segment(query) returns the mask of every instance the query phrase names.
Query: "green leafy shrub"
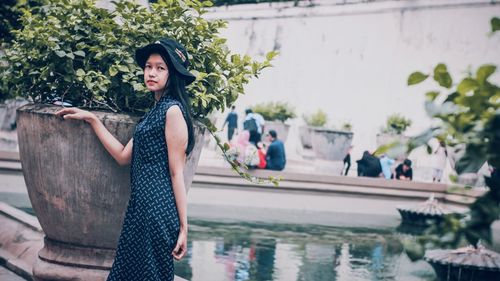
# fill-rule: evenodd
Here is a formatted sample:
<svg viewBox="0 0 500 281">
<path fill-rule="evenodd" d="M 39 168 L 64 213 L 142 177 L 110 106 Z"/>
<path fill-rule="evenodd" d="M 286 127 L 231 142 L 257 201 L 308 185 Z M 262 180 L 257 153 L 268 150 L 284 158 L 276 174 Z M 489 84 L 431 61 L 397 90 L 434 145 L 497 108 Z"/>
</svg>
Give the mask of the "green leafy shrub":
<svg viewBox="0 0 500 281">
<path fill-rule="evenodd" d="M 227 22 L 223 20 L 207 20 L 202 17 L 212 2 L 195 0 L 161 0 L 147 8 L 136 3 L 132 0 L 117 0 L 113 11 L 96 7 L 96 0 L 52 0 L 38 8 L 35 14 L 28 9 L 21 18 L 22 29 L 12 31 L 14 38 L 5 50 L 6 54 L 0 58 L 8 63 L 0 68 L 1 92 L 11 96 L 21 96 L 37 103 L 51 103 L 55 100 L 69 101 L 72 105 L 89 109 L 106 109 L 118 112 L 142 114 L 148 110 L 154 101 L 153 95 L 144 86 L 142 69 L 134 62 L 135 49 L 165 37 L 174 38 L 186 47 L 191 65 L 190 70 L 197 78 L 187 89 L 190 95 L 193 116 L 206 125 L 212 134 L 218 129 L 205 117 L 211 112 L 231 106 L 244 91 L 244 86 L 254 77 L 258 77 L 262 70 L 271 66 L 270 62 L 277 53 L 269 52 L 263 62 L 254 61 L 250 56 L 235 54 L 228 49 L 225 39 L 219 36 L 220 30 L 226 27 Z M 213 135 L 231 167 L 243 177 L 254 182 L 272 182 L 277 185 L 277 178 L 271 177 L 266 181 L 243 172 L 241 165 L 233 161 L 226 154 L 229 144 L 223 144 L 217 136 Z"/>
<path fill-rule="evenodd" d="M 323 127 L 327 124 L 328 120 L 328 117 L 326 113 L 320 109 L 315 112 L 315 113 L 308 115 L 304 115 L 303 118 L 306 123 L 308 126 L 319 127 Z"/>
<path fill-rule="evenodd" d="M 383 133 L 396 134 L 400 135 L 404 133 L 409 126 L 411 126 L 412 122 L 411 120 L 399 114 L 395 114 L 391 115 L 387 118 L 386 125 L 382 130 Z"/>
<path fill-rule="evenodd" d="M 12 31 L 21 28 L 20 18 L 24 10 L 33 8 L 41 5 L 45 0 L 3 0 L 0 6 L 0 43 L 6 43 L 10 42 L 13 38 Z"/>
<path fill-rule="evenodd" d="M 203 18 L 205 8 L 211 6 L 211 2 L 193 0 L 187 1 L 165 0 L 151 5 L 150 10 L 130 0 L 121 0 L 116 2 L 114 11 L 96 7 L 94 0 L 54 0 L 45 5 L 35 14 L 27 12 L 21 17 L 23 29 L 13 31 L 14 39 L 6 51 L 7 68 L 3 68 L 2 79 L 9 82 L 3 87 L 11 94 L 25 97 L 39 103 L 49 103 L 57 98 L 69 101 L 76 106 L 98 109 L 106 108 L 115 111 L 140 113 L 147 111 L 153 101 L 142 80 L 142 69 L 135 64 L 134 57 L 135 49 L 164 37 L 171 37 L 182 43 L 189 53 L 192 71 L 198 79 L 187 89 L 192 96 L 193 115 L 197 117 L 203 117 L 215 110 L 222 110 L 233 103 L 243 91 L 243 85 L 249 82 L 251 77 L 255 77 L 265 68 L 271 66 L 270 61 L 276 53 L 270 52 L 262 63 L 253 60 L 249 57 L 231 53 L 225 44 L 226 39 L 219 37 L 219 29 L 226 27 L 226 22 L 221 20 L 210 21 Z"/>
<path fill-rule="evenodd" d="M 265 120 L 271 121 L 275 121 L 277 120 L 283 122 L 291 118 L 296 118 L 295 110 L 292 106 L 285 102 L 270 102 L 258 104 L 252 107 L 253 112 L 259 113 L 263 116 Z"/>
</svg>

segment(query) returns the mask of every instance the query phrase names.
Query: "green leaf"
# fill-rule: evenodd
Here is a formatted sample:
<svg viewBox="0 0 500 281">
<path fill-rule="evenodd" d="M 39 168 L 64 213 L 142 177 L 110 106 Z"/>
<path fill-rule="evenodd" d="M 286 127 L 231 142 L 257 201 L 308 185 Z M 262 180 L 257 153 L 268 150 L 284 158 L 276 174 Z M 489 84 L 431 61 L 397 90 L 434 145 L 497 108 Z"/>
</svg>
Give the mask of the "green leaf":
<svg viewBox="0 0 500 281">
<path fill-rule="evenodd" d="M 73 52 L 74 55 L 82 57 L 85 57 L 86 53 L 85 55 L 85 52 L 80 50 L 81 51 L 77 51 Z"/>
<path fill-rule="evenodd" d="M 500 30 L 500 18 L 496 17 L 495 17 L 491 19 L 491 24 L 492 32 L 496 32 L 496 31 Z"/>
<path fill-rule="evenodd" d="M 445 65 L 441 63 L 436 66 L 434 70 L 434 80 L 441 86 L 446 88 L 450 88 L 452 84 L 452 79 L 449 73 L 448 73 L 446 65 Z"/>
<path fill-rule="evenodd" d="M 484 152 L 479 145 L 468 144 L 466 148 L 464 155 L 457 161 L 455 165 L 455 169 L 458 174 L 469 173 L 476 173 L 483 166 L 486 161 L 486 156 Z"/>
<path fill-rule="evenodd" d="M 408 146 L 414 148 L 419 147 L 423 145 L 426 145 L 431 139 L 436 137 L 442 133 L 441 129 L 438 127 L 432 127 L 434 128 L 430 128 L 416 136 L 412 137 L 408 140 Z"/>
<path fill-rule="evenodd" d="M 269 61 L 271 61 L 274 57 L 278 55 L 278 52 L 274 51 L 270 51 L 272 52 L 268 52 L 266 55 L 266 59 Z"/>
<path fill-rule="evenodd" d="M 74 59 L 76 57 L 72 54 L 74 53 L 66 53 L 66 56 L 71 59 Z"/>
<path fill-rule="evenodd" d="M 433 102 L 426 101 L 424 106 L 426 111 L 428 115 L 432 117 L 440 115 L 447 115 L 455 113 L 459 110 L 459 107 L 455 104 L 453 102 L 449 102 L 447 101 L 439 105 Z"/>
<path fill-rule="evenodd" d="M 421 83 L 422 82 L 427 79 L 429 75 L 427 75 L 417 71 L 417 72 L 412 73 L 408 78 L 407 82 L 408 86 L 409 86 Z"/>
<path fill-rule="evenodd" d="M 399 141 L 397 141 L 378 147 L 373 154 L 374 155 L 379 156 L 383 154 L 386 154 L 389 158 L 393 158 L 394 159 L 407 152 L 407 146 L 406 144 Z"/>
<path fill-rule="evenodd" d="M 111 66 L 109 69 L 109 73 L 111 77 L 116 76 L 118 72 L 119 71 L 115 68 L 117 67 Z"/>
<path fill-rule="evenodd" d="M 457 90 L 460 94 L 464 95 L 470 91 L 472 91 L 476 90 L 479 86 L 478 82 L 474 79 L 470 78 L 464 78 L 460 83 L 457 88 Z"/>
<path fill-rule="evenodd" d="M 495 65 L 487 64 L 486 65 L 482 65 L 477 71 L 476 76 L 477 81 L 481 84 L 482 84 L 496 71 L 496 67 Z"/>
<path fill-rule="evenodd" d="M 426 96 L 427 100 L 432 101 L 433 101 L 439 96 L 439 92 L 432 91 L 427 93 L 426 92 Z"/>
<path fill-rule="evenodd" d="M 403 243 L 405 251 L 410 260 L 415 261 L 423 258 L 424 257 L 425 251 L 424 247 L 420 244 L 413 241 L 408 240 L 404 240 Z"/>
<path fill-rule="evenodd" d="M 133 83 L 133 88 L 135 91 L 139 91 L 143 90 L 143 88 L 142 84 L 136 83 L 134 85 Z"/>
<path fill-rule="evenodd" d="M 61 58 L 66 56 L 66 53 L 64 51 L 58 50 L 54 52 L 56 53 L 56 55 L 60 57 L 61 57 Z"/>
<path fill-rule="evenodd" d="M 129 70 L 129 68 L 127 66 L 123 65 L 118 65 L 118 69 L 123 72 L 128 72 Z"/>
<path fill-rule="evenodd" d="M 84 70 L 80 68 L 81 69 L 79 69 L 76 71 L 76 75 L 80 77 L 80 76 L 84 76 L 85 75 L 85 71 Z"/>
</svg>

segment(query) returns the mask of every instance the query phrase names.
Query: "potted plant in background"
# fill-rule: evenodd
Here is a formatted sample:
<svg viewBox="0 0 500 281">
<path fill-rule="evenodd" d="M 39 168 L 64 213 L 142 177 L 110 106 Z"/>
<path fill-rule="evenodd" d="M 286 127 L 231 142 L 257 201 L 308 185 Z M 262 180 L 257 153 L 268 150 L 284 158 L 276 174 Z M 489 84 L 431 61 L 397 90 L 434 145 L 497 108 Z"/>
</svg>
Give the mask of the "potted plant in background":
<svg viewBox="0 0 500 281">
<path fill-rule="evenodd" d="M 328 121 L 328 117 L 326 113 L 319 108 L 315 113 L 308 115 L 303 115 L 303 119 L 307 126 L 300 126 L 299 129 L 300 138 L 303 148 L 310 149 L 312 148 L 312 131 L 313 127 L 324 127 Z"/>
<path fill-rule="evenodd" d="M 403 135 L 407 128 L 411 126 L 412 122 L 411 120 L 405 117 L 400 114 L 395 113 L 387 117 L 386 124 L 385 126 L 381 128 L 380 133 L 376 137 L 376 143 L 378 147 L 386 146 L 395 143 L 406 143 L 409 138 Z M 395 156 L 397 160 L 404 160 L 408 154 L 404 152 L 402 152 Z"/>
<path fill-rule="evenodd" d="M 342 130 L 350 132 L 352 131 L 352 127 L 353 127 L 351 123 L 349 122 L 344 122 L 341 127 Z"/>
<path fill-rule="evenodd" d="M 295 109 L 289 104 L 285 102 L 269 102 L 255 105 L 251 108 L 253 112 L 261 114 L 266 121 L 265 126 L 265 131 L 275 130 L 279 139 L 284 142 L 287 140 L 290 127 L 290 125 L 284 123 L 289 119 L 296 117 Z"/>
<path fill-rule="evenodd" d="M 337 129 L 327 127 L 328 117 L 326 113 L 319 109 L 314 113 L 303 117 L 308 126 L 300 128 L 301 139 L 303 146 L 309 144 L 314 153 L 315 164 L 317 170 L 322 170 L 325 172 L 333 174 L 339 174 L 342 169 L 342 161 L 346 155 L 353 139 L 353 133 L 345 130 L 335 130 Z"/>
<path fill-rule="evenodd" d="M 133 56 L 135 49 L 164 37 L 174 37 L 186 47 L 190 56 L 191 68 L 197 79 L 188 89 L 192 99 L 192 113 L 196 120 L 197 145 L 188 159 L 185 178 L 189 187 L 203 144 L 202 138 L 206 127 L 211 132 L 217 130 L 206 117 L 210 112 L 231 106 L 243 91 L 243 86 L 269 65 L 275 53 L 269 53 L 263 62 L 254 61 L 249 57 L 231 53 L 225 44 L 226 40 L 219 36 L 219 30 L 227 25 L 223 20 L 207 21 L 202 16 L 211 1 L 158 1 L 148 9 L 130 0 L 117 1 L 113 11 L 96 7 L 94 0 L 54 0 L 24 14 L 21 18 L 23 29 L 13 31 L 14 39 L 6 49 L 7 66 L 2 67 L 3 90 L 12 95 L 24 97 L 33 103 L 18 109 L 18 131 L 21 162 L 30 199 L 34 210 L 46 235 L 45 245 L 34 268 L 35 280 L 75 280 L 74 271 L 85 280 L 103 280 L 111 266 L 129 194 L 129 168 L 120 166 L 109 156 L 85 122 L 64 122 L 52 114 L 61 107 L 51 104 L 70 104 L 92 110 L 123 144 L 130 139 L 137 121 L 152 105 L 153 97 L 146 90 L 142 81 L 142 70 L 135 63 Z M 228 148 L 217 139 L 218 144 L 224 151 Z M 233 168 L 238 169 L 238 165 L 232 163 Z"/>
</svg>

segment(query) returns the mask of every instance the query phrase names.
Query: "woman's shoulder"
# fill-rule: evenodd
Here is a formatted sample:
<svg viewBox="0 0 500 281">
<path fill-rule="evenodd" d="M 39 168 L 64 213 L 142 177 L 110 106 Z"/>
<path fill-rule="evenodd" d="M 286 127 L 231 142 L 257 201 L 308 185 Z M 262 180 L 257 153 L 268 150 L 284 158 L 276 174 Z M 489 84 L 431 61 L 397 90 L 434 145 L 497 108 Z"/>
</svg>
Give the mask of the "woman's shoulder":
<svg viewBox="0 0 500 281">
<path fill-rule="evenodd" d="M 161 107 L 165 110 L 167 110 L 173 107 L 178 106 L 182 112 L 183 114 L 184 112 L 184 108 L 181 102 L 174 98 L 169 96 L 165 97 L 160 100 Z"/>
</svg>

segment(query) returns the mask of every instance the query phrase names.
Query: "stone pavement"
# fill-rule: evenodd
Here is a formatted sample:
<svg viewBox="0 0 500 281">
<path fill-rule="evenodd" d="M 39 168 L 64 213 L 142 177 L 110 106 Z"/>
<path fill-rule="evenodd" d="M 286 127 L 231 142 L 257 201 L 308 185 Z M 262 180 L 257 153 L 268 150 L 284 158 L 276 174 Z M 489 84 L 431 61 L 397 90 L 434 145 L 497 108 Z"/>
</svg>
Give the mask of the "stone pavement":
<svg viewBox="0 0 500 281">
<path fill-rule="evenodd" d="M 17 275 L 6 268 L 2 266 L 0 266 L 0 280 L 3 281 L 25 281 L 25 279 L 24 279 L 18 275 Z"/>
</svg>

